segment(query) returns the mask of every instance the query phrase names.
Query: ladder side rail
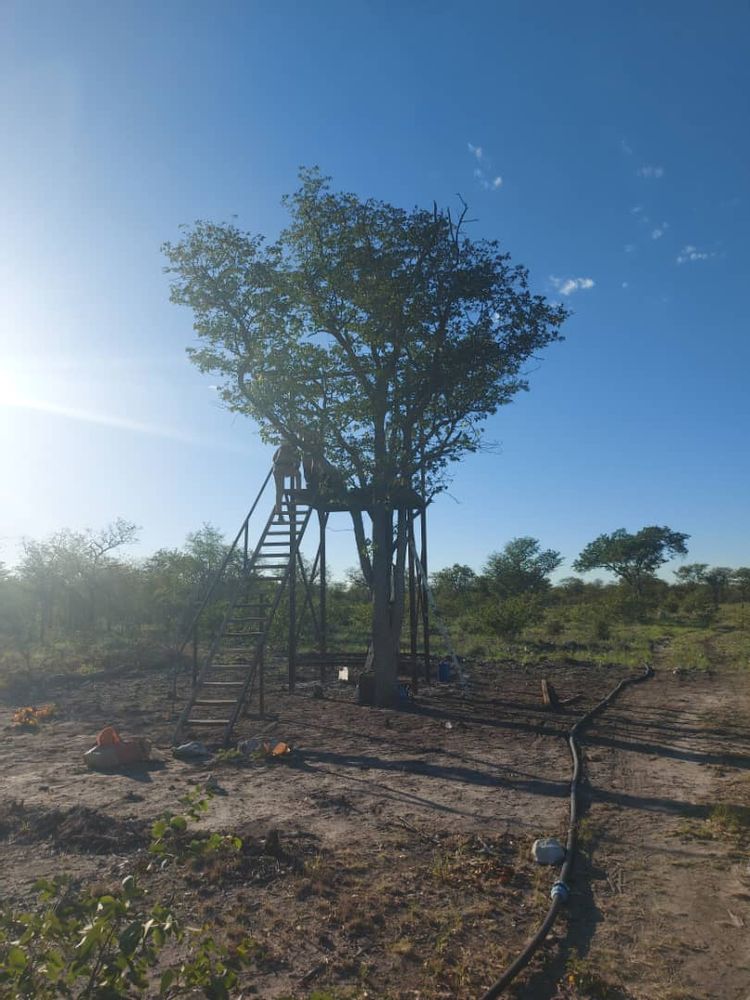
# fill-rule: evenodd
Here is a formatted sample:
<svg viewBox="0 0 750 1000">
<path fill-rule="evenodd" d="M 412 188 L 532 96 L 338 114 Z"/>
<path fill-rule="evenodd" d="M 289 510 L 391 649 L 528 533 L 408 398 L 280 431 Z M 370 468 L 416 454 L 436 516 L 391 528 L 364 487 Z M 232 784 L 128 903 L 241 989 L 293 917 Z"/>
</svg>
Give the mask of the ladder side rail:
<svg viewBox="0 0 750 1000">
<path fill-rule="evenodd" d="M 221 565 L 213 577 L 197 609 L 193 615 L 189 625 L 183 633 L 183 637 L 178 646 L 178 655 L 182 653 L 190 638 L 192 632 L 225 572 L 241 539 L 247 532 L 250 520 L 273 473 L 272 467 L 268 473 L 259 491 L 234 540 L 226 553 Z M 249 568 L 250 563 L 245 559 L 245 568 Z"/>
<path fill-rule="evenodd" d="M 178 721 L 175 739 L 187 721 L 196 699 L 196 695 L 210 669 L 227 625 L 234 612 L 245 583 L 244 579 L 239 579 L 226 611 L 220 627 L 217 631 L 212 641 L 202 667 L 195 681 L 191 695 L 188 699 Z"/>
<path fill-rule="evenodd" d="M 240 595 L 247 582 L 247 577 L 255 566 L 256 558 L 262 546 L 263 541 L 274 521 L 276 513 L 272 512 L 262 533 L 257 547 L 248 563 L 247 573 L 237 581 L 234 593 L 221 624 L 214 637 L 202 667 L 193 685 L 194 691 L 198 689 L 203 683 L 216 655 L 219 646 L 225 634 L 227 626 L 233 615 Z M 186 710 L 185 722 L 195 698 L 191 698 Z M 183 724 L 181 719 L 179 725 Z"/>
<path fill-rule="evenodd" d="M 256 671 L 272 626 L 275 614 L 279 606 L 294 566 L 294 559 L 292 554 L 283 577 L 279 580 L 273 600 L 269 608 L 262 633 L 258 640 L 256 647 L 252 665 L 248 673 L 242 689 L 237 698 L 236 704 L 232 711 L 225 731 L 224 740 L 227 744 L 245 702 L 247 694 L 254 683 Z M 300 528 L 298 536 L 300 540 L 310 518 L 311 509 L 310 507 Z"/>
</svg>

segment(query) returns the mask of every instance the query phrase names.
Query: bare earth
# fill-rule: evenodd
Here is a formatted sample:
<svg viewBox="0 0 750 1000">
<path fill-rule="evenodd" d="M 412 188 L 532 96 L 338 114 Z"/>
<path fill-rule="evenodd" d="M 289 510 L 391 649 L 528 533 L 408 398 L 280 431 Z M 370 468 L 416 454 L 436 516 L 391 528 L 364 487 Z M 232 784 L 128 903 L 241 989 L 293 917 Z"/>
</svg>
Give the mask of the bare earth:
<svg viewBox="0 0 750 1000">
<path fill-rule="evenodd" d="M 394 712 L 360 708 L 346 685 L 331 685 L 320 700 L 306 684 L 293 695 L 269 684 L 269 719 L 244 721 L 241 735 L 264 734 L 293 744 L 295 752 L 280 763 L 192 765 L 171 757 L 165 677 L 143 672 L 60 681 L 35 694 L 39 701 L 56 701 L 60 714 L 34 734 L 10 727 L 11 704 L 0 706 L 2 785 L 0 789 L 0 897 L 12 904 L 31 901 L 33 880 L 65 871 L 105 890 L 133 870 L 155 898 L 174 893 L 176 909 L 191 922 L 211 924 L 216 935 L 230 942 L 252 937 L 258 956 L 243 985 L 243 996 L 308 998 L 317 990 L 334 997 L 478 998 L 520 950 L 544 913 L 555 871 L 534 866 L 528 852 L 535 837 L 566 833 L 570 763 L 564 731 L 629 671 L 557 664 L 541 669 L 473 666 L 466 700 L 450 685 L 422 688 L 411 711 Z M 734 672 L 682 677 L 658 670 L 654 679 L 627 690 L 585 735 L 586 812 L 571 904 L 545 946 L 507 995 L 528 998 L 616 997 L 637 1000 L 750 1000 L 750 865 L 747 842 L 711 821 L 717 804 L 750 805 L 750 699 L 745 678 Z M 165 810 L 179 812 L 179 796 L 207 780 L 210 771 L 221 786 L 200 826 L 242 836 L 246 846 L 236 862 L 148 870 L 148 826 Z M 86 771 L 81 756 L 108 722 L 128 735 L 148 735 L 155 743 L 154 767 L 109 775 Z M 561 696 L 584 692 L 584 700 L 557 716 L 543 711 L 538 689 L 542 675 L 553 680 Z"/>
</svg>

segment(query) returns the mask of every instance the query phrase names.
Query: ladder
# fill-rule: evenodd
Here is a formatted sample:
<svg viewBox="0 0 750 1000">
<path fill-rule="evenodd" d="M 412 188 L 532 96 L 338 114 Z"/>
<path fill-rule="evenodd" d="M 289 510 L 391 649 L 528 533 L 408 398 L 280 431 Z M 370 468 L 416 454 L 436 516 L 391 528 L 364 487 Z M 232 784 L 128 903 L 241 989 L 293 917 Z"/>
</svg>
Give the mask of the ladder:
<svg viewBox="0 0 750 1000">
<path fill-rule="evenodd" d="M 263 683 L 263 655 L 274 617 L 298 560 L 298 547 L 310 519 L 312 509 L 309 505 L 295 503 L 292 494 L 286 492 L 280 515 L 274 508 L 267 521 L 255 549 L 250 556 L 197 676 L 190 695 L 179 717 L 174 737 L 176 743 L 187 729 L 221 729 L 224 745 L 228 743 L 243 709 L 251 700 L 256 682 Z"/>
</svg>

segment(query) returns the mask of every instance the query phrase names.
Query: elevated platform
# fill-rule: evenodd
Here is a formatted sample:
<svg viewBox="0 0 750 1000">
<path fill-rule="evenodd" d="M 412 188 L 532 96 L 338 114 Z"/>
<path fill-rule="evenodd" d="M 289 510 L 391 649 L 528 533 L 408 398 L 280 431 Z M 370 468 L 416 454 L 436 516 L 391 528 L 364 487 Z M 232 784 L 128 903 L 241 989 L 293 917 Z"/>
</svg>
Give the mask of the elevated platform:
<svg viewBox="0 0 750 1000">
<path fill-rule="evenodd" d="M 305 489 L 287 491 L 297 504 L 307 505 L 321 512 L 328 513 L 359 511 L 368 511 L 374 504 L 373 489 L 356 489 L 344 491 L 320 490 Z M 420 510 L 425 506 L 423 500 L 416 491 L 408 487 L 394 487 L 384 499 L 395 509 Z"/>
</svg>

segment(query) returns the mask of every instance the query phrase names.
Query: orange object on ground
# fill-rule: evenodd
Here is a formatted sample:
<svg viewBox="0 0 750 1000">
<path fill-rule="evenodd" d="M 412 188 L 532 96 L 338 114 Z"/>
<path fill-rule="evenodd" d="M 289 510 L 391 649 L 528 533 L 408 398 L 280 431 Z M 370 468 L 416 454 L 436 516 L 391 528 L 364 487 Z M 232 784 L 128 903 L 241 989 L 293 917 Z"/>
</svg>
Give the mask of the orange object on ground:
<svg viewBox="0 0 750 1000">
<path fill-rule="evenodd" d="M 96 745 L 100 747 L 117 745 L 123 743 L 117 731 L 113 726 L 107 726 L 99 733 L 96 739 Z"/>
<path fill-rule="evenodd" d="M 123 740 L 113 726 L 107 726 L 98 734 L 95 746 L 84 754 L 84 760 L 89 768 L 99 770 L 113 770 L 126 765 L 145 762 L 149 759 L 150 751 L 150 742 L 144 738 L 140 738 L 129 740 Z"/>
</svg>

